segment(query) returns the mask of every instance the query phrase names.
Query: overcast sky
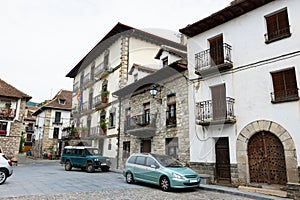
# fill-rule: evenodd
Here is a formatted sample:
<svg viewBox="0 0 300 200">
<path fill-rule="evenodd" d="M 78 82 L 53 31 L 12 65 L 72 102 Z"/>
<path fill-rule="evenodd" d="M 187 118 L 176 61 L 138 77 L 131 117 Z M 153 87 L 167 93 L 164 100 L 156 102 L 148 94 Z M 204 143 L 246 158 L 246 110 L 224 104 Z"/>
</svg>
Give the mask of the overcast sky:
<svg viewBox="0 0 300 200">
<path fill-rule="evenodd" d="M 61 89 L 72 90 L 72 79 L 65 77 L 68 72 L 119 22 L 138 29 L 159 29 L 177 32 L 181 28 L 183 28 L 229 5 L 232 0 L 112 0 L 4 0 L 0 0 L 0 66 L 1 72 L 0 78 L 25 93 L 33 97 L 30 101 L 39 102 L 52 98 Z"/>
</svg>

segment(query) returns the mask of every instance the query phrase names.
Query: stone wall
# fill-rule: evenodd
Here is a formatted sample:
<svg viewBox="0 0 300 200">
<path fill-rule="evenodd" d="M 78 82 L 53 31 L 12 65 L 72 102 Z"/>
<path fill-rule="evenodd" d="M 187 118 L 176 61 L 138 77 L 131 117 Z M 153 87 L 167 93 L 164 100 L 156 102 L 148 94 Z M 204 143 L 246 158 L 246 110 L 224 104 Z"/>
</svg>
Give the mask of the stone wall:
<svg viewBox="0 0 300 200">
<path fill-rule="evenodd" d="M 25 116 L 25 111 L 26 101 L 27 100 L 23 99 L 21 101 L 19 113 L 19 116 L 16 116 L 16 120 L 7 122 L 10 123 L 10 129 L 8 135 L 9 136 L 4 136 L 0 137 L 0 145 L 4 153 L 8 158 L 16 161 L 18 160 L 18 156 L 20 143 L 20 138 L 23 131 L 24 133 L 25 129 L 25 128 L 23 124 L 23 117 L 21 116 Z"/>
<path fill-rule="evenodd" d="M 157 114 L 155 135 L 147 139 L 151 139 L 151 152 L 155 153 L 164 154 L 166 153 L 166 138 L 178 138 L 178 149 L 179 159 L 184 162 L 189 163 L 190 159 L 189 123 L 188 102 L 188 89 L 186 79 L 179 73 L 160 84 L 161 90 L 157 98 L 162 98 L 162 102 L 160 102 L 150 96 L 149 89 L 151 88 L 143 88 L 143 91 L 137 94 L 133 95 L 128 99 L 124 99 L 122 102 L 121 125 L 120 132 L 120 146 L 119 167 L 122 168 L 126 159 L 127 158 L 123 158 L 123 142 L 130 141 L 130 154 L 140 152 L 140 144 L 142 140 L 141 138 L 131 135 L 125 135 L 124 132 L 125 110 L 130 107 L 131 109 L 131 116 L 143 114 L 143 104 L 150 102 L 150 114 Z M 167 97 L 167 95 L 176 94 L 176 126 L 170 127 L 166 126 Z"/>
</svg>

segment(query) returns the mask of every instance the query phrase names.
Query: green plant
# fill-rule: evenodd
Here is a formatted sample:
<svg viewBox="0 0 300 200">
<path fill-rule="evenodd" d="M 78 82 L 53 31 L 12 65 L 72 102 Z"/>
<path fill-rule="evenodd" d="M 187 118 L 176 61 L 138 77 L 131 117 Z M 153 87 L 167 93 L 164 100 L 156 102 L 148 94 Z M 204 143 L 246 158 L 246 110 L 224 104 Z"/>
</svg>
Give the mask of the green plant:
<svg viewBox="0 0 300 200">
<path fill-rule="evenodd" d="M 7 109 L 11 108 L 11 102 L 7 102 L 6 104 L 5 102 L 5 105 Z"/>
<path fill-rule="evenodd" d="M 100 123 L 99 123 L 101 128 L 104 129 L 108 128 L 107 127 L 107 125 L 108 123 L 106 118 L 102 118 L 101 120 L 100 118 Z"/>
<path fill-rule="evenodd" d="M 101 91 L 101 95 L 105 97 L 106 97 L 111 93 L 107 90 L 103 90 L 105 91 Z"/>
<path fill-rule="evenodd" d="M 84 132 L 88 130 L 88 127 L 86 126 L 81 126 L 83 127 L 79 127 L 78 130 L 82 132 Z"/>
</svg>

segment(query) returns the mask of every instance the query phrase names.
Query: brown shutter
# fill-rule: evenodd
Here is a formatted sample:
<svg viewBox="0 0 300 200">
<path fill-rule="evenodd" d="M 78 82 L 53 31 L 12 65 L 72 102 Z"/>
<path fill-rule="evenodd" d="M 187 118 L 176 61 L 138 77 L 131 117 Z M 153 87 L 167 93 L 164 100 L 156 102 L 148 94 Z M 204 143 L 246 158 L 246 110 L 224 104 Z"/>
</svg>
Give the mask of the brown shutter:
<svg viewBox="0 0 300 200">
<path fill-rule="evenodd" d="M 210 48 L 210 53 L 211 61 L 211 65 L 216 65 L 223 64 L 224 62 L 223 42 L 223 36 L 221 35 L 214 38 L 210 39 L 209 38 Z"/>
</svg>

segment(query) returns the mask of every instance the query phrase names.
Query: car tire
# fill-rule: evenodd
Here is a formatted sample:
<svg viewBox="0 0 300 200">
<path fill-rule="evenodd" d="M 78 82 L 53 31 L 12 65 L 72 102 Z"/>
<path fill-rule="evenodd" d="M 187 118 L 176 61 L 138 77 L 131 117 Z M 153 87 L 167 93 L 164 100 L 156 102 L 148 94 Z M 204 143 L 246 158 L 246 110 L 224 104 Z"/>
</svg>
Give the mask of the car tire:
<svg viewBox="0 0 300 200">
<path fill-rule="evenodd" d="M 167 178 L 169 177 L 163 176 L 160 178 L 159 186 L 160 185 L 161 190 L 167 192 L 165 191 L 170 191 L 171 186 L 170 185 L 170 180 Z"/>
<path fill-rule="evenodd" d="M 66 161 L 65 166 L 65 170 L 68 171 L 72 170 L 72 166 L 70 161 Z"/>
<path fill-rule="evenodd" d="M 94 166 L 90 163 L 91 164 L 88 164 L 86 169 L 88 173 L 91 173 L 95 171 L 95 170 Z"/>
<path fill-rule="evenodd" d="M 4 169 L 0 169 L 0 185 L 4 183 L 6 181 L 7 177 L 7 173 Z"/>
<path fill-rule="evenodd" d="M 131 172 L 127 172 L 126 175 L 126 181 L 129 185 L 130 184 L 134 183 L 134 178 L 132 173 Z"/>
<path fill-rule="evenodd" d="M 109 171 L 109 167 L 103 167 L 100 169 L 104 172 L 108 172 Z"/>
</svg>

